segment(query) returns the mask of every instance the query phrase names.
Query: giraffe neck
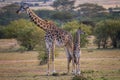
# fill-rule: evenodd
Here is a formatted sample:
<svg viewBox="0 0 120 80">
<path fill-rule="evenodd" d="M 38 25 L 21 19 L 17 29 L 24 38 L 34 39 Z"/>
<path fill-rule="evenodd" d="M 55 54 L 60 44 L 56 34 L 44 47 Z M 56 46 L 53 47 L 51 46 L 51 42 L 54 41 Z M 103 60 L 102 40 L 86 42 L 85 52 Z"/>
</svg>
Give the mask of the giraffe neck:
<svg viewBox="0 0 120 80">
<path fill-rule="evenodd" d="M 80 45 L 80 33 L 78 32 L 76 32 L 76 36 L 75 39 L 76 37 L 75 42 L 76 44 Z"/>
<path fill-rule="evenodd" d="M 29 7 L 27 10 L 27 12 L 32 21 L 39 27 L 45 31 L 49 31 L 54 29 L 57 28 L 56 26 L 49 22 L 45 20 L 44 20 L 36 15 Z"/>
<path fill-rule="evenodd" d="M 80 49 L 80 33 L 78 32 L 76 32 L 75 37 L 74 47 L 75 51 L 76 49 Z"/>
</svg>

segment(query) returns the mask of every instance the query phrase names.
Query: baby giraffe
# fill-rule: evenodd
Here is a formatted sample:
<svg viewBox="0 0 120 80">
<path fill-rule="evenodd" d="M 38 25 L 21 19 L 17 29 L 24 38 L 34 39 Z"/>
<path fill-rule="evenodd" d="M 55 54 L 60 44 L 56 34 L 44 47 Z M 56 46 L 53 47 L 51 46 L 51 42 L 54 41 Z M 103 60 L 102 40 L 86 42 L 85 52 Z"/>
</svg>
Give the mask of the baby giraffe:
<svg viewBox="0 0 120 80">
<path fill-rule="evenodd" d="M 81 29 L 80 27 L 76 32 L 75 37 L 74 46 L 73 50 L 74 62 L 73 67 L 74 65 L 74 72 L 72 72 L 76 75 L 80 75 L 81 71 L 80 73 L 80 56 L 81 52 L 80 47 L 80 34 L 84 34 L 84 33 Z"/>
</svg>

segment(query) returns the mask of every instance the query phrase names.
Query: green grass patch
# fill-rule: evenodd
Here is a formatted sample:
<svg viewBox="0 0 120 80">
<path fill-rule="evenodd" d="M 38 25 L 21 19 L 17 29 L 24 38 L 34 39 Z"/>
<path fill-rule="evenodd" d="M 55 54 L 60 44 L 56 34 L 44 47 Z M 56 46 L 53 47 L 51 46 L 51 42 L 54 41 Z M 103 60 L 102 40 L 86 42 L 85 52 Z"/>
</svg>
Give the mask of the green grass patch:
<svg viewBox="0 0 120 80">
<path fill-rule="evenodd" d="M 75 76 L 71 79 L 74 80 L 94 80 L 90 77 L 86 77 L 82 75 L 77 75 L 79 76 Z"/>
<path fill-rule="evenodd" d="M 34 51 L 21 53 L 19 52 L 14 52 L 0 53 L 0 80 L 119 80 L 120 78 L 120 50 L 94 50 L 91 55 L 91 53 L 90 53 L 86 50 L 85 49 L 83 50 L 82 51 L 80 62 L 81 74 L 80 76 L 75 76 L 71 74 L 67 74 L 67 64 L 66 55 L 63 49 L 60 49 L 60 50 L 56 52 L 59 54 L 55 59 L 55 65 L 56 71 L 59 73 L 50 74 L 50 76 L 46 76 L 47 65 L 39 65 L 38 56 L 40 54 Z M 50 64 L 50 69 L 52 69 L 52 67 Z M 64 72 L 66 73 L 61 73 Z M 71 67 L 72 69 L 72 66 Z"/>
<path fill-rule="evenodd" d="M 60 76 L 60 74 L 58 73 L 52 73 L 52 76 Z"/>
</svg>

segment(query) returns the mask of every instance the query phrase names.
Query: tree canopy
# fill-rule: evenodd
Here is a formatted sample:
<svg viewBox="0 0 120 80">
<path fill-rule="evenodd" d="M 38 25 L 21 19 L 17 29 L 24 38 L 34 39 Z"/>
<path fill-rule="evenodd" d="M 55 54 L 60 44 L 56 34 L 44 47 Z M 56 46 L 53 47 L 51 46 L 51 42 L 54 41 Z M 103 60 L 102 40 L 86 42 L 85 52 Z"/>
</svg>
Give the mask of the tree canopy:
<svg viewBox="0 0 120 80">
<path fill-rule="evenodd" d="M 81 7 L 80 8 L 80 11 L 82 15 L 82 16 L 86 16 L 91 17 L 96 16 L 96 15 L 101 13 L 106 9 L 104 8 L 103 7 L 96 4 L 88 3 L 84 3 L 86 4 L 80 4 L 77 8 Z"/>
<path fill-rule="evenodd" d="M 65 11 L 71 11 L 74 7 L 75 0 L 55 0 L 53 4 L 53 7 L 57 10 L 62 11 L 60 10 Z"/>
<path fill-rule="evenodd" d="M 91 35 L 91 26 L 88 26 L 81 23 L 77 21 L 70 21 L 72 22 L 67 22 L 67 23 L 63 25 L 63 29 L 64 29 L 70 32 L 73 36 L 74 38 L 75 36 L 74 37 L 75 33 L 79 27 L 86 33 L 80 36 L 82 37 L 80 38 L 81 40 L 81 47 L 87 46 L 86 45 L 88 42 L 87 37 L 90 33 Z"/>
<path fill-rule="evenodd" d="M 15 38 L 19 41 L 21 45 L 27 48 L 27 50 L 33 50 L 34 49 L 36 45 L 41 44 L 45 43 L 44 42 L 43 38 L 44 40 L 44 32 L 34 24 L 26 20 L 22 19 L 18 20 L 17 20 L 10 22 L 10 24 L 3 28 L 2 31 L 4 34 L 4 38 Z"/>
<path fill-rule="evenodd" d="M 110 45 L 114 47 L 112 48 L 116 48 L 120 47 L 120 43 L 119 45 L 120 41 L 120 20 L 104 20 L 106 21 L 102 21 L 98 23 L 96 28 L 95 29 L 95 35 L 97 39 L 97 43 L 99 48 L 100 48 L 100 43 L 103 42 L 103 48 L 107 48 L 107 45 L 108 41 L 106 41 L 110 38 L 112 42 L 112 45 Z"/>
</svg>

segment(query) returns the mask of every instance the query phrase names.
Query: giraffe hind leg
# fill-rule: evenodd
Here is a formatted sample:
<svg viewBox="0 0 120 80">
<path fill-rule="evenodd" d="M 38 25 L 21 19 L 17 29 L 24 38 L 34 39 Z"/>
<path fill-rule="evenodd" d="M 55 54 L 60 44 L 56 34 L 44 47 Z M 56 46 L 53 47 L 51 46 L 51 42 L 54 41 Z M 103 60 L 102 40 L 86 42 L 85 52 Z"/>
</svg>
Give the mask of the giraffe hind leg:
<svg viewBox="0 0 120 80">
<path fill-rule="evenodd" d="M 70 65 L 72 58 L 73 57 L 68 56 L 70 57 L 67 57 L 68 62 L 67 65 L 67 69 L 68 69 L 67 73 L 69 74 L 70 70 Z"/>
<path fill-rule="evenodd" d="M 70 50 L 66 47 L 65 49 L 67 57 L 67 71 L 68 75 L 70 71 L 70 63 L 72 59 L 72 57 L 70 53 Z"/>
<path fill-rule="evenodd" d="M 52 73 L 56 73 L 54 61 L 55 57 L 54 51 L 55 47 L 55 44 L 53 42 L 51 51 L 52 53 L 52 66 L 53 70 Z"/>
</svg>

